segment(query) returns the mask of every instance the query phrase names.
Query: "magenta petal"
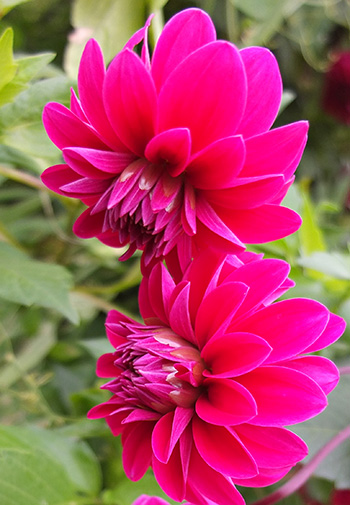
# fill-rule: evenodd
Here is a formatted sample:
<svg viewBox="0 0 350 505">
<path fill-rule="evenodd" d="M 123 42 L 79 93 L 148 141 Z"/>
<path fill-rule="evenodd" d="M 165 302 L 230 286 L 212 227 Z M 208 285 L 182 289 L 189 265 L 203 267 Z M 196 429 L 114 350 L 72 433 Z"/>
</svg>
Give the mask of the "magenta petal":
<svg viewBox="0 0 350 505">
<path fill-rule="evenodd" d="M 134 505 L 169 505 L 168 502 L 161 498 L 156 496 L 153 496 L 141 495 L 131 504 Z"/>
<path fill-rule="evenodd" d="M 181 502 L 185 496 L 185 482 L 183 476 L 181 459 L 178 447 L 175 447 L 168 462 L 165 464 L 161 462 L 153 455 L 152 466 L 156 480 L 160 486 L 169 497 L 176 501 Z"/>
<path fill-rule="evenodd" d="M 258 414 L 254 419 L 250 420 L 250 424 L 262 426 L 277 426 L 290 425 L 302 422 L 320 413 L 327 406 L 327 398 L 317 383 L 306 375 L 298 371 L 278 366 L 262 366 L 259 368 L 235 379 L 241 384 L 247 388 L 253 396 L 257 404 L 258 410 Z"/>
<path fill-rule="evenodd" d="M 274 176 L 251 177 L 237 178 L 234 182 L 234 187 L 223 189 L 219 191 L 215 190 L 210 190 L 203 191 L 203 194 L 209 202 L 230 209 L 250 209 L 255 208 L 267 203 L 270 203 L 275 196 L 281 189 L 284 185 L 284 177 L 281 175 L 272 175 Z"/>
<path fill-rule="evenodd" d="M 259 176 L 267 174 L 283 174 L 286 180 L 290 179 L 298 165 L 304 149 L 307 140 L 308 124 L 306 121 L 300 121 L 266 132 L 254 137 L 247 139 L 245 143 L 247 152 L 245 164 L 240 175 L 246 177 Z"/>
<path fill-rule="evenodd" d="M 240 424 L 248 421 L 254 417 L 257 413 L 257 409 L 255 401 L 251 394 L 243 387 L 234 381 L 226 379 L 205 379 L 204 384 L 206 391 L 198 399 L 196 403 L 196 413 L 205 422 L 216 425 L 223 426 Z"/>
<path fill-rule="evenodd" d="M 247 103 L 243 119 L 239 128 L 240 133 L 246 138 L 268 130 L 274 122 L 278 112 L 282 95 L 282 82 L 277 61 L 271 52 L 265 48 L 257 47 L 251 47 L 240 50 L 240 54 L 243 61 L 247 78 Z"/>
<path fill-rule="evenodd" d="M 199 195 L 196 200 L 196 214 L 199 220 L 211 231 L 218 235 L 222 239 L 229 241 L 233 244 L 239 248 L 245 249 L 244 244 L 237 237 L 235 233 L 227 225 L 225 221 L 227 221 L 227 217 L 225 214 L 224 219 L 220 218 L 220 217 L 210 204 L 204 199 L 202 195 Z M 215 247 L 215 244 L 211 244 L 208 240 L 207 247 L 209 244 Z"/>
<path fill-rule="evenodd" d="M 159 263 L 152 269 L 148 282 L 148 292 L 143 294 L 140 291 L 139 298 L 140 311 L 144 318 L 149 316 L 145 314 L 143 307 L 144 301 L 150 303 L 153 310 L 157 317 L 165 323 L 168 324 L 169 320 L 169 303 L 170 297 L 175 287 L 175 284 L 169 273 L 163 264 Z M 142 283 L 146 282 L 144 278 Z M 152 292 L 152 296 L 148 295 Z"/>
<path fill-rule="evenodd" d="M 259 474 L 251 479 L 234 479 L 235 484 L 240 486 L 255 487 L 255 488 L 264 487 L 274 484 L 280 480 L 293 468 L 289 465 L 289 466 L 282 468 L 274 469 L 259 467 Z"/>
<path fill-rule="evenodd" d="M 338 340 L 345 330 L 346 324 L 344 320 L 339 316 L 335 314 L 330 313 L 330 317 L 327 326 L 317 340 L 303 351 L 306 352 L 315 352 L 320 350 L 328 346 L 337 340 Z"/>
<path fill-rule="evenodd" d="M 219 472 L 217 472 L 206 463 L 198 452 L 195 447 L 193 447 L 191 457 L 188 480 L 190 486 L 197 496 L 197 500 L 204 495 L 210 500 L 204 502 L 211 505 L 215 504 L 226 505 L 245 505 L 245 501 L 232 483 L 231 479 Z"/>
<path fill-rule="evenodd" d="M 114 364 L 115 358 L 116 360 L 114 353 L 108 353 L 99 357 L 98 361 L 97 362 L 96 374 L 98 377 L 109 378 L 115 377 L 119 375 L 118 369 Z"/>
<path fill-rule="evenodd" d="M 217 140 L 195 155 L 188 166 L 186 172 L 186 177 L 191 184 L 196 188 L 201 189 L 210 189 L 212 190 L 226 188 L 232 186 L 243 165 L 245 158 L 245 147 L 244 142 L 241 136 L 235 136 Z"/>
<path fill-rule="evenodd" d="M 327 395 L 335 388 L 339 381 L 339 371 L 335 364 L 330 360 L 324 357 L 318 356 L 304 356 L 291 360 L 278 363 L 281 366 L 285 366 L 304 373 L 313 379 L 322 389 Z"/>
<path fill-rule="evenodd" d="M 217 214 L 234 233 L 239 237 L 242 242 L 249 243 L 263 243 L 279 239 L 287 236 L 296 231 L 301 226 L 301 219 L 299 215 L 288 208 L 282 206 L 271 204 L 265 204 L 258 208 L 254 209 L 242 209 L 236 212 L 229 213 L 226 209 L 221 209 L 216 204 L 213 208 Z"/>
<path fill-rule="evenodd" d="M 94 131 L 90 126 L 83 122 L 68 109 L 61 104 L 52 102 L 45 106 L 43 114 L 43 122 L 47 133 L 53 143 L 60 149 L 67 147 L 86 147 L 100 149 L 106 149 L 106 145 L 97 137 Z"/>
<path fill-rule="evenodd" d="M 233 325 L 235 328 L 238 317 L 247 317 L 248 313 L 265 302 L 265 300 L 285 281 L 290 271 L 290 265 L 284 261 L 276 259 L 263 259 L 265 260 L 249 263 L 235 270 L 226 280 L 226 282 L 244 282 L 249 288 L 246 298 L 237 312 Z M 260 333 L 253 330 L 247 329 L 246 331 L 262 336 Z"/>
<path fill-rule="evenodd" d="M 146 147 L 145 152 L 145 157 L 151 162 L 160 164 L 162 166 L 174 177 L 178 176 L 186 168 L 189 158 L 191 150 L 191 138 L 189 129 L 185 128 L 175 128 L 161 133 L 152 138 Z"/>
<path fill-rule="evenodd" d="M 233 428 L 244 445 L 254 458 L 258 466 L 275 469 L 287 466 L 294 465 L 305 457 L 308 453 L 308 449 L 304 441 L 299 437 L 285 428 L 252 426 L 249 424 L 244 424 Z"/>
<path fill-rule="evenodd" d="M 258 335 L 265 339 L 272 348 L 271 355 L 267 358 L 266 363 L 272 363 L 292 357 L 302 352 L 317 339 L 327 325 L 329 317 L 329 313 L 328 309 L 318 302 L 313 300 L 305 299 L 289 299 L 272 304 L 257 312 L 244 321 L 238 324 L 238 329 L 242 331 L 248 331 Z"/>
<path fill-rule="evenodd" d="M 153 82 L 149 73 L 139 57 L 134 53 L 127 49 L 125 49 L 116 56 L 107 70 L 104 87 L 104 101 L 108 117 L 113 127 L 118 135 L 128 148 L 139 156 L 143 156 L 145 147 L 154 134 L 154 129 L 156 109 L 156 93 Z"/>
<path fill-rule="evenodd" d="M 187 9 L 173 16 L 164 27 L 155 47 L 152 60 L 152 75 L 155 83 L 158 90 L 177 65 L 190 54 L 204 45 L 216 40 L 216 35 L 215 28 L 211 19 L 204 11 L 197 9 Z"/>
<path fill-rule="evenodd" d="M 175 178 L 170 175 L 165 171 L 161 176 L 156 184 L 152 193 L 151 200 L 151 207 L 154 212 L 158 212 L 170 206 L 175 200 L 175 199 L 182 187 L 183 183 L 181 178 Z"/>
<path fill-rule="evenodd" d="M 152 457 L 151 436 L 154 425 L 154 422 L 139 422 L 134 425 L 126 426 L 122 434 L 122 438 L 123 452 L 122 456 L 124 469 L 127 476 L 130 480 L 135 481 L 139 480 L 144 475 L 151 463 Z"/>
<path fill-rule="evenodd" d="M 235 478 L 248 478 L 257 475 L 258 471 L 255 461 L 236 436 L 224 427 L 212 425 L 204 422 L 197 417 L 193 418 L 193 435 L 196 447 L 203 460 L 215 470 L 228 476 Z"/>
<path fill-rule="evenodd" d="M 94 39 L 90 39 L 86 45 L 83 53 L 81 59 L 78 76 L 78 87 L 79 95 L 84 112 L 92 125 L 98 131 L 111 147 L 122 148 L 122 144 L 110 125 L 106 115 L 103 103 L 102 92 L 105 75 L 105 67 L 100 46 Z"/>
<path fill-rule="evenodd" d="M 187 58 L 170 74 L 159 95 L 159 116 L 158 127 L 159 131 L 180 127 L 190 128 L 193 145 L 193 151 L 197 152 L 216 140 L 233 135 L 236 130 L 244 111 L 246 95 L 246 85 L 244 69 L 238 51 L 232 44 L 222 41 L 210 43 L 194 52 Z"/>
<path fill-rule="evenodd" d="M 74 171 L 64 164 L 56 165 L 47 168 L 41 175 L 41 179 L 44 184 L 50 189 L 55 192 L 59 194 L 65 195 L 64 191 L 60 188 L 65 185 L 80 179 L 80 178 Z"/>
<path fill-rule="evenodd" d="M 189 303 L 190 283 L 187 282 L 178 294 L 176 298 L 173 302 L 171 307 L 169 316 L 170 326 L 174 332 L 191 342 L 194 343 L 196 342 L 191 322 L 189 310 Z"/>
<path fill-rule="evenodd" d="M 174 412 L 170 412 L 163 416 L 157 423 L 153 431 L 152 438 L 152 445 L 153 451 L 157 459 L 163 463 L 167 463 L 176 444 L 191 420 L 193 415 L 193 408 L 185 408 L 177 407 Z"/>
<path fill-rule="evenodd" d="M 110 177 L 120 173 L 131 163 L 135 160 L 135 155 L 128 153 L 109 151 L 103 151 L 95 149 L 83 148 L 75 147 L 77 148 L 65 148 L 63 152 L 66 162 L 78 173 L 83 176 L 88 176 L 97 177 L 99 172 L 101 173 L 100 177 Z M 91 167 L 90 172 L 86 172 L 86 168 L 87 164 Z"/>
<path fill-rule="evenodd" d="M 205 370 L 204 375 L 208 377 L 225 378 L 230 378 L 241 375 L 255 368 L 265 361 L 271 351 L 270 345 L 263 339 L 253 334 L 237 332 L 237 333 L 218 334 L 216 337 L 210 339 L 202 350 L 201 355 L 211 372 Z"/>
<path fill-rule="evenodd" d="M 91 210 L 92 209 L 88 208 L 81 214 L 75 222 L 73 226 L 73 231 L 78 237 L 83 238 L 90 238 L 95 237 L 101 233 L 103 228 L 104 218 L 105 217 L 104 212 L 102 212 L 95 214 L 91 214 Z"/>
<path fill-rule="evenodd" d="M 195 324 L 195 333 L 200 349 L 214 335 L 219 331 L 223 332 L 227 327 L 246 296 L 249 288 L 244 284 L 240 282 L 233 282 L 221 285 L 210 292 L 203 300 L 198 309 Z"/>
</svg>

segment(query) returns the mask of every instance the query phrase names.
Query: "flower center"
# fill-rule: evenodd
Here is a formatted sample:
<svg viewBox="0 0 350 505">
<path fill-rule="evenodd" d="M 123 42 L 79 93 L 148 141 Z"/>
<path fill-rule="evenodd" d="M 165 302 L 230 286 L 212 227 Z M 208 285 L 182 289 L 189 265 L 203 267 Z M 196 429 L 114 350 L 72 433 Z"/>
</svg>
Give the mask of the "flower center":
<svg viewBox="0 0 350 505">
<path fill-rule="evenodd" d="M 128 336 L 124 343 L 116 348 L 114 364 L 120 373 L 117 378 L 104 387 L 116 394 L 126 403 L 135 407 L 151 409 L 163 413 L 173 410 L 178 406 L 188 408 L 194 404 L 202 392 L 203 372 L 205 365 L 198 350 L 190 342 L 175 334 L 170 328 L 160 327 L 138 328 Z"/>
</svg>

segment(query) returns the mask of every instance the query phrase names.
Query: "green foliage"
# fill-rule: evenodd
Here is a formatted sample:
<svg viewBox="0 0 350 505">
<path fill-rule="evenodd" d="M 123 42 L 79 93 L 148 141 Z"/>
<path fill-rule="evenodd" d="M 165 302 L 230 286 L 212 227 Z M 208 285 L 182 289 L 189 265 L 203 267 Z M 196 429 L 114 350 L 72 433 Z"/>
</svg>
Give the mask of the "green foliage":
<svg viewBox="0 0 350 505">
<path fill-rule="evenodd" d="M 0 290 L 0 297 L 21 304 L 28 306 L 36 304 L 43 307 L 52 308 L 60 312 L 73 322 L 77 322 L 77 315 L 69 301 L 69 290 L 72 286 L 72 279 L 67 270 L 58 265 L 52 265 L 32 260 L 20 251 L 4 243 L 0 243 L 0 275 L 1 279 Z"/>
<path fill-rule="evenodd" d="M 50 505 L 62 505 L 71 503 L 82 493 L 86 495 L 96 495 L 101 486 L 100 470 L 96 458 L 91 450 L 85 443 L 37 428 L 0 427 L 0 500 L 3 505 L 36 505 L 43 503 Z"/>
</svg>

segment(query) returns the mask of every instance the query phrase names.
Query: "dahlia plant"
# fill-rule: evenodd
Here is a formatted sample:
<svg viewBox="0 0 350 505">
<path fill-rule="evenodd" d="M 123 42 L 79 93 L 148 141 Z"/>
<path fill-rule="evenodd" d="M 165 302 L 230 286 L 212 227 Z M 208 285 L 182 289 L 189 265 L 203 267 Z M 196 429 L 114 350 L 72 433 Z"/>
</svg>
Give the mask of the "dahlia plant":
<svg viewBox="0 0 350 505">
<path fill-rule="evenodd" d="M 269 485 L 279 480 L 308 453 L 305 443 L 284 426 L 302 422 L 320 413 L 327 405 L 326 395 L 337 385 L 339 375 L 336 366 L 326 358 L 310 354 L 324 348 L 339 338 L 344 330 L 345 322 L 318 302 L 302 298 L 274 301 L 291 286 L 288 263 L 275 259 L 265 259 L 246 253 L 241 256 L 222 256 L 211 251 L 205 251 L 195 258 L 180 282 L 175 282 L 164 266 L 159 262 L 141 282 L 139 304 L 144 323 L 139 323 L 116 311 L 110 311 L 106 323 L 107 335 L 114 350 L 98 359 L 97 375 L 112 378 L 104 387 L 113 394 L 109 401 L 93 408 L 89 414 L 90 418 L 105 418 L 113 434 L 122 436 L 124 469 L 130 480 L 139 480 L 150 465 L 160 486 L 173 499 L 179 501 L 185 499 L 196 504 L 243 505 L 244 500 L 234 485 L 257 487 Z"/>
<path fill-rule="evenodd" d="M 130 245 L 125 260 L 137 249 L 143 250 L 143 269 L 170 253 L 179 257 L 183 269 L 198 251 L 210 245 L 229 253 L 245 250 L 245 243 L 261 243 L 284 237 L 298 229 L 301 221 L 296 213 L 280 204 L 292 182 L 306 142 L 308 123 L 303 121 L 270 130 L 280 106 L 282 91 L 281 77 L 275 57 L 266 48 L 254 47 L 239 50 L 229 42 L 217 40 L 214 25 L 206 13 L 198 9 L 188 9 L 176 15 L 166 24 L 150 59 L 147 43 L 148 23 L 128 41 L 125 47 L 113 60 L 106 71 L 101 51 L 96 41 L 89 40 L 82 57 L 78 77 L 79 100 L 73 91 L 70 110 L 57 102 L 46 105 L 43 118 L 47 134 L 62 152 L 65 163 L 48 168 L 41 178 L 50 189 L 65 196 L 79 199 L 88 207 L 75 222 L 74 231 L 81 238 L 97 237 L 106 244 L 115 247 Z M 141 58 L 133 49 L 143 40 Z"/>
</svg>

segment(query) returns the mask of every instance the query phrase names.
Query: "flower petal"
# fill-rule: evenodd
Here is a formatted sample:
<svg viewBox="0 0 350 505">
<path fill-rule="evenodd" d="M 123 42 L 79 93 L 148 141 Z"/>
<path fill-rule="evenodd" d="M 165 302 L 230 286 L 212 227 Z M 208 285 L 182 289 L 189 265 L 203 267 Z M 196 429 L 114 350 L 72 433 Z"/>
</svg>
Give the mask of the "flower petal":
<svg viewBox="0 0 350 505">
<path fill-rule="evenodd" d="M 144 156 L 144 150 L 148 142 L 154 136 L 154 128 L 156 113 L 156 93 L 153 82 L 149 73 L 139 57 L 128 49 L 125 49 L 117 55 L 111 63 L 107 71 L 104 86 L 104 101 L 107 114 L 110 121 L 117 134 L 128 148 L 136 154 L 140 156 Z"/>
<path fill-rule="evenodd" d="M 152 459 L 152 453 L 151 438 L 154 422 L 150 421 L 150 422 L 143 421 L 130 425 L 126 426 L 122 434 L 122 440 L 123 450 L 122 457 L 124 470 L 128 478 L 133 481 L 137 481 L 144 475 L 151 463 Z"/>
<path fill-rule="evenodd" d="M 275 174 L 283 174 L 286 180 L 290 179 L 298 165 L 304 149 L 307 139 L 308 125 L 308 121 L 300 121 L 261 134 L 250 138 L 245 141 L 246 149 L 247 153 L 245 163 L 241 173 L 241 177 L 248 177 Z"/>
<path fill-rule="evenodd" d="M 327 325 L 329 318 L 329 313 L 328 309 L 317 301 L 306 299 L 291 299 L 278 302 L 268 306 L 257 312 L 245 320 L 237 324 L 236 330 L 251 332 L 264 338 L 272 348 L 272 351 L 265 363 L 272 363 L 289 358 L 293 357 L 302 352 L 319 337 Z"/>
<path fill-rule="evenodd" d="M 255 401 L 251 394 L 243 387 L 234 381 L 226 379 L 205 379 L 203 385 L 207 391 L 199 397 L 196 403 L 196 413 L 205 422 L 216 425 L 223 426 L 240 424 L 248 421 L 257 415 L 257 409 Z"/>
<path fill-rule="evenodd" d="M 288 208 L 282 206 L 271 204 L 266 204 L 254 209 L 242 209 L 236 212 L 229 212 L 225 209 L 221 209 L 218 205 L 212 205 L 213 209 L 226 226 L 236 234 L 242 242 L 249 243 L 261 243 L 273 241 L 287 236 L 296 231 L 301 226 L 301 218 L 297 213 Z"/>
<path fill-rule="evenodd" d="M 234 427 L 234 430 L 244 445 L 254 458 L 257 464 L 265 468 L 270 468 L 274 469 L 283 467 L 293 465 L 302 460 L 308 453 L 308 449 L 304 441 L 299 437 L 290 431 L 284 428 L 274 427 L 267 427 L 253 426 L 249 424 L 244 424 Z"/>
<path fill-rule="evenodd" d="M 172 453 L 169 461 L 165 464 L 161 462 L 153 454 L 152 466 L 156 480 L 160 486 L 171 499 L 180 502 L 184 499 L 186 486 L 182 470 L 182 464 L 178 445 Z"/>
<path fill-rule="evenodd" d="M 248 478 L 257 475 L 258 471 L 255 461 L 236 436 L 224 427 L 212 425 L 204 422 L 197 417 L 193 417 L 193 435 L 196 447 L 203 460 L 215 470 L 225 475 L 235 478 Z"/>
<path fill-rule="evenodd" d="M 212 143 L 194 156 L 191 161 L 186 170 L 186 178 L 195 188 L 215 190 L 230 187 L 241 170 L 245 159 L 245 147 L 243 139 L 239 136 L 221 139 Z"/>
<path fill-rule="evenodd" d="M 222 41 L 217 41 L 206 45 L 193 53 L 187 58 L 170 74 L 159 95 L 159 105 L 158 132 L 179 127 L 186 127 L 190 129 L 193 145 L 193 151 L 197 152 L 216 140 L 233 135 L 236 130 L 244 111 L 246 96 L 246 83 L 243 65 L 237 50 L 232 44 Z"/>
<path fill-rule="evenodd" d="M 177 65 L 190 54 L 199 48 L 207 44 L 216 40 L 216 35 L 215 28 L 211 19 L 204 11 L 192 8 L 181 12 L 172 17 L 165 25 L 155 47 L 152 59 L 152 75 L 158 91 L 164 82 Z"/>
<path fill-rule="evenodd" d="M 247 295 L 248 287 L 244 284 L 240 282 L 234 282 L 221 285 L 211 291 L 203 300 L 198 309 L 195 322 L 195 336 L 201 349 L 209 339 L 218 332 L 224 332 L 231 321 L 235 313 L 238 309 Z"/>
<path fill-rule="evenodd" d="M 280 105 L 282 94 L 282 82 L 277 61 L 273 54 L 265 48 L 257 47 L 251 47 L 240 50 L 240 54 L 244 65 L 247 78 L 247 103 L 243 119 L 239 128 L 240 133 L 246 138 L 268 130 L 276 118 Z"/>
<path fill-rule="evenodd" d="M 257 416 L 248 422 L 251 424 L 262 426 L 279 426 L 295 424 L 311 418 L 320 413 L 327 406 L 327 398 L 317 383 L 301 372 L 279 366 L 261 366 L 260 368 L 250 372 L 243 376 L 237 377 L 235 380 L 247 388 L 253 396 L 257 404 L 258 410 Z"/>
<path fill-rule="evenodd" d="M 232 378 L 243 374 L 255 368 L 265 361 L 271 351 L 270 345 L 263 339 L 251 333 L 239 332 L 234 333 L 220 334 L 209 340 L 202 350 L 201 355 L 210 370 L 205 370 L 204 375 L 208 377 L 225 378 Z"/>
<path fill-rule="evenodd" d="M 78 90 L 81 103 L 84 112 L 92 125 L 103 138 L 110 147 L 119 149 L 121 148 L 125 150 L 125 148 L 113 130 L 107 118 L 103 102 L 102 92 L 105 75 L 105 67 L 102 52 L 100 47 L 96 40 L 90 39 L 86 45 L 81 58 L 78 75 Z"/>
<path fill-rule="evenodd" d="M 94 149 L 76 147 L 74 148 L 67 148 L 63 149 L 63 155 L 66 162 L 80 175 L 95 178 L 108 178 L 114 175 L 120 174 L 125 168 L 135 160 L 135 155 L 128 153 L 109 151 L 105 151 Z"/>
<path fill-rule="evenodd" d="M 274 176 L 250 177 L 239 177 L 234 182 L 234 186 L 229 188 L 219 190 L 209 189 L 202 192 L 205 197 L 210 203 L 231 209 L 249 209 L 259 207 L 264 204 L 270 203 L 273 198 L 280 190 L 284 184 L 284 179 L 283 175 L 272 175 Z"/>
<path fill-rule="evenodd" d="M 335 388 L 339 381 L 339 371 L 335 364 L 330 360 L 321 356 L 303 356 L 295 359 L 282 362 L 278 362 L 279 366 L 285 366 L 304 373 L 313 379 L 322 389 L 327 395 Z"/>
<path fill-rule="evenodd" d="M 157 423 L 153 431 L 152 438 L 152 449 L 157 459 L 163 463 L 167 463 L 168 462 L 174 448 L 179 439 L 191 420 L 193 415 L 193 408 L 185 408 L 177 407 L 174 412 L 169 412 L 163 416 L 161 418 Z"/>
<path fill-rule="evenodd" d="M 47 133 L 53 143 L 60 149 L 67 147 L 86 147 L 105 150 L 107 147 L 97 136 L 94 131 L 90 126 L 83 122 L 68 109 L 64 106 L 58 103 L 51 102 L 45 106 L 43 114 L 43 122 Z"/>
<path fill-rule="evenodd" d="M 213 503 L 223 505 L 245 505 L 245 501 L 233 484 L 231 480 L 220 472 L 217 472 L 206 463 L 202 458 L 195 447 L 193 447 L 191 457 L 188 480 L 191 490 L 195 492 L 196 498 L 198 501 L 203 495 L 209 499 L 208 504 L 213 505 Z"/>
<path fill-rule="evenodd" d="M 304 352 L 315 352 L 320 350 L 328 346 L 340 338 L 343 333 L 344 333 L 346 325 L 345 321 L 339 316 L 335 314 L 330 313 L 330 317 L 327 326 L 317 340 L 304 350 Z"/>
<path fill-rule="evenodd" d="M 178 176 L 187 166 L 191 150 L 191 136 L 188 128 L 174 128 L 176 129 L 167 130 L 159 134 L 152 138 L 146 147 L 145 152 L 145 157 L 150 161 L 158 164 L 163 167 L 174 177 Z"/>
</svg>

